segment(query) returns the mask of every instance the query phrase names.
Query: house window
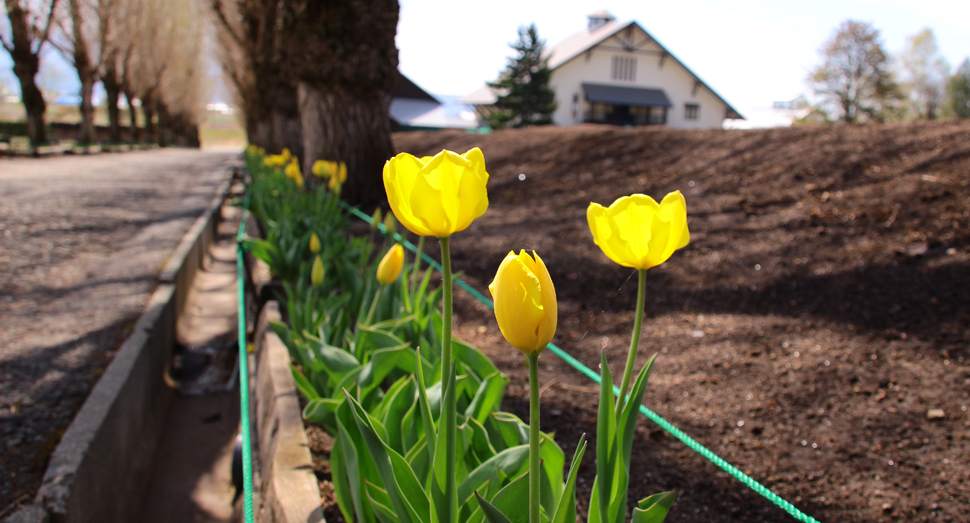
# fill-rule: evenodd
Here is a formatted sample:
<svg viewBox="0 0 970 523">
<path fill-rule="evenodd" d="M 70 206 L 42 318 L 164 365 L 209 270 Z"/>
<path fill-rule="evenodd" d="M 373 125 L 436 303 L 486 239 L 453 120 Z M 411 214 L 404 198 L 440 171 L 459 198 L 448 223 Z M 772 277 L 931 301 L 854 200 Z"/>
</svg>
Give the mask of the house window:
<svg viewBox="0 0 970 523">
<path fill-rule="evenodd" d="M 699 117 L 699 104 L 685 104 L 685 119 L 690 120 L 697 120 Z"/>
<path fill-rule="evenodd" d="M 611 79 L 618 81 L 629 81 L 631 82 L 636 80 L 636 73 L 637 61 L 635 57 L 623 56 L 614 56 L 612 60 Z"/>
</svg>

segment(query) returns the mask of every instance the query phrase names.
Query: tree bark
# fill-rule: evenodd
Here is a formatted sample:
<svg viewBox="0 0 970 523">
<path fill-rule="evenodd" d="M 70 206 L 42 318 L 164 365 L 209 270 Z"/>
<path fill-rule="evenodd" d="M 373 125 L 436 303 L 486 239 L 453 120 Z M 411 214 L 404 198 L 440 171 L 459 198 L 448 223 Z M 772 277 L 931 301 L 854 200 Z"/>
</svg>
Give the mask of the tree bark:
<svg viewBox="0 0 970 523">
<path fill-rule="evenodd" d="M 129 86 L 123 83 L 122 88 L 126 101 L 129 113 L 129 142 L 136 144 L 140 142 L 140 134 L 137 121 L 137 111 L 134 102 L 135 97 L 133 92 Z"/>
<path fill-rule="evenodd" d="M 89 70 L 82 71 L 80 65 L 78 68 L 81 85 L 81 103 L 80 108 L 82 120 L 81 123 L 81 135 L 80 142 L 84 144 L 89 144 L 97 141 L 94 124 L 94 108 L 92 99 L 95 80 L 95 75 Z"/>
<path fill-rule="evenodd" d="M 21 87 L 21 96 L 27 115 L 27 125 L 28 135 L 33 145 L 39 145 L 48 141 L 44 117 L 46 110 L 46 103 L 41 92 L 37 87 L 35 77 L 39 70 L 39 45 L 37 53 L 32 49 L 31 26 L 30 14 L 22 6 L 20 2 L 11 2 L 7 1 L 6 6 L 8 19 L 10 23 L 12 42 L 7 49 L 10 53 L 14 63 L 13 71 L 17 77 Z"/>
<path fill-rule="evenodd" d="M 36 86 L 35 77 L 39 69 L 39 61 L 36 56 L 32 56 L 33 60 L 25 62 L 15 61 L 14 72 L 20 83 L 23 103 L 27 114 L 27 133 L 34 146 L 48 142 L 45 121 L 46 103 L 41 92 Z"/>
<path fill-rule="evenodd" d="M 150 144 L 157 143 L 154 120 L 155 114 L 155 105 L 154 94 L 149 90 L 141 99 L 141 106 L 145 123 L 144 128 L 145 142 Z"/>
<path fill-rule="evenodd" d="M 301 81 L 298 86 L 300 112 L 302 116 L 302 129 L 305 165 L 310 165 L 317 159 L 333 160 L 346 162 L 348 173 L 347 181 L 342 190 L 341 196 L 351 204 L 366 206 L 378 203 L 386 197 L 382 180 L 383 164 L 394 154 L 390 136 L 389 97 L 379 94 L 363 97 L 359 93 L 331 85 L 325 92 Z"/>
<path fill-rule="evenodd" d="M 98 79 L 97 68 L 90 56 L 88 44 L 83 32 L 83 20 L 79 0 L 71 0 L 70 5 L 71 16 L 73 27 L 73 58 L 81 86 L 80 94 L 81 98 L 80 110 L 82 119 L 81 124 L 81 134 L 80 143 L 89 144 L 96 141 L 94 122 L 93 91 L 94 85 Z"/>
<path fill-rule="evenodd" d="M 106 99 L 109 123 L 109 138 L 112 143 L 121 143 L 120 122 L 120 111 L 118 104 L 121 93 L 121 83 L 118 78 L 118 73 L 114 66 L 109 64 L 106 68 L 105 73 L 102 78 L 102 82 L 106 92 Z"/>
</svg>

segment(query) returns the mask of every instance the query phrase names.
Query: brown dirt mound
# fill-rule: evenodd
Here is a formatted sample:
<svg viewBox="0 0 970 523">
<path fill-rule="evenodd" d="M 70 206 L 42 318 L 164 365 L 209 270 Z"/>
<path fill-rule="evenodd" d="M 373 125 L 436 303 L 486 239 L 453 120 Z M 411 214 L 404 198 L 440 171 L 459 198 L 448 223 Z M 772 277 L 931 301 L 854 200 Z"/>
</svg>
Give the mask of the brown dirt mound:
<svg viewBox="0 0 970 523">
<path fill-rule="evenodd" d="M 970 121 L 870 126 L 825 126 L 751 131 L 632 129 L 592 126 L 502 131 L 483 136 L 452 132 L 395 134 L 395 148 L 418 155 L 482 147 L 490 174 L 490 210 L 453 240 L 454 266 L 482 292 L 508 250 L 537 249 L 551 270 L 560 301 L 560 325 L 555 342 L 594 370 L 605 347 L 615 375 L 620 373 L 630 335 L 636 291 L 635 272 L 612 264 L 593 244 L 584 215 L 590 201 L 604 204 L 637 191 L 659 198 L 678 188 L 687 198 L 692 243 L 665 264 L 648 272 L 647 313 L 638 363 L 660 352 L 644 404 L 815 518 L 826 521 L 970 521 L 970 352 Z M 662 490 L 681 490 L 671 521 L 787 521 L 786 514 L 715 467 L 645 419 L 638 427 L 631 494 L 637 498 Z M 596 385 L 548 353 L 543 360 L 543 429 L 555 429 L 568 455 L 584 431 L 595 443 Z M 461 335 L 483 348 L 512 379 L 503 408 L 527 418 L 527 371 L 524 358 L 504 343 L 489 310 L 461 292 L 455 306 Z M 580 498 L 585 505 L 596 466 L 588 453 L 581 471 Z"/>
</svg>

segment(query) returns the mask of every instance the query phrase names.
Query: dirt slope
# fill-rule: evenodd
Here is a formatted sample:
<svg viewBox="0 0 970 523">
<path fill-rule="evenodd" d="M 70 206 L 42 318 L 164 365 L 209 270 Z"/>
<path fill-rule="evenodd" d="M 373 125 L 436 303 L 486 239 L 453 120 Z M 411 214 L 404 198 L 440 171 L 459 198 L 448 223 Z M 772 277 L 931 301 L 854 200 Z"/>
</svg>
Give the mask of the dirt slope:
<svg viewBox="0 0 970 523">
<path fill-rule="evenodd" d="M 454 267 L 483 292 L 506 251 L 537 249 L 551 270 L 560 300 L 560 325 L 555 342 L 594 369 L 604 347 L 618 375 L 629 341 L 636 290 L 634 271 L 615 266 L 594 245 L 584 217 L 590 200 L 607 205 L 620 196 L 640 191 L 658 198 L 677 188 L 687 197 L 691 243 L 665 264 L 648 272 L 647 312 L 638 363 L 660 352 L 644 404 L 809 514 L 823 521 L 970 521 L 970 350 L 970 121 L 853 127 L 838 126 L 746 131 L 686 131 L 589 126 L 502 131 L 483 136 L 454 132 L 396 134 L 395 148 L 421 156 L 446 148 L 460 152 L 481 146 L 490 172 L 488 212 L 454 240 Z M 633 493 L 639 497 L 664 489 L 682 490 L 671 521 L 787 521 L 786 515 L 644 419 L 635 442 Z M 569 455 L 581 432 L 595 437 L 596 390 L 591 382 L 548 354 L 543 356 L 543 430 L 556 430 Z M 522 356 L 506 346 L 489 311 L 463 295 L 455 303 L 462 336 L 481 346 L 513 379 L 504 408 L 527 418 L 527 373 Z M 588 453 L 581 476 L 580 497 L 586 504 L 595 467 Z"/>
</svg>

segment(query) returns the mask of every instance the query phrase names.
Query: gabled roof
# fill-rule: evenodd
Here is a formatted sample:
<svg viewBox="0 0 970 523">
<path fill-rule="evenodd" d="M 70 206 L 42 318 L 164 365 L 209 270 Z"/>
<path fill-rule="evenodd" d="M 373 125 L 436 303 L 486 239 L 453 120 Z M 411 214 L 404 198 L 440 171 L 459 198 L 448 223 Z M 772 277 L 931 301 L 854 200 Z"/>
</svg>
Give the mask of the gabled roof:
<svg viewBox="0 0 970 523">
<path fill-rule="evenodd" d="M 391 92 L 391 99 L 401 99 L 422 100 L 430 102 L 440 103 L 435 97 L 424 90 L 397 70 L 396 72 L 395 86 Z"/>
<path fill-rule="evenodd" d="M 695 74 L 674 55 L 667 50 L 661 43 L 635 21 L 624 22 L 612 21 L 592 31 L 586 30 L 575 34 L 546 51 L 549 68 L 554 70 L 625 29 L 634 26 L 640 30 L 670 58 L 684 69 L 699 83 L 708 90 L 728 108 L 727 118 L 733 118 L 744 119 L 744 117 L 716 92 Z"/>
</svg>

